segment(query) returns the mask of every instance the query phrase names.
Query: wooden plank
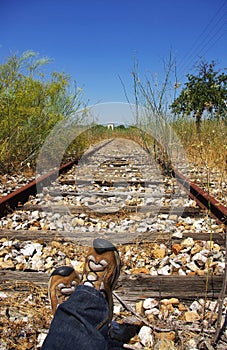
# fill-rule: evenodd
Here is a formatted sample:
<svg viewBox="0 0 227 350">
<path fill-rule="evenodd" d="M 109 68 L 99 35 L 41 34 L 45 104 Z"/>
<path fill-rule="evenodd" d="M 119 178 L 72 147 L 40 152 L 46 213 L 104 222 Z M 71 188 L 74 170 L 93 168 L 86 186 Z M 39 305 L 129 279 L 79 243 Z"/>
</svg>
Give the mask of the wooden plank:
<svg viewBox="0 0 227 350">
<path fill-rule="evenodd" d="M 123 300 L 130 303 L 135 303 L 136 301 L 145 299 L 149 297 L 160 298 L 167 298 L 176 297 L 182 300 L 189 300 L 207 297 L 210 298 L 218 298 L 222 286 L 223 280 L 223 276 L 212 276 L 208 277 L 204 276 L 153 276 L 142 274 L 136 275 L 121 275 L 116 286 L 116 291 Z M 1 290 L 13 290 L 12 289 L 23 291 L 29 289 L 29 284 L 33 284 L 47 288 L 47 286 L 50 275 L 46 273 L 38 272 L 28 272 L 1 270 L 0 274 Z"/>
<path fill-rule="evenodd" d="M 135 276 L 131 275 L 128 277 L 122 277 L 119 281 L 117 291 L 122 296 L 125 301 L 132 302 L 150 297 L 159 298 L 165 298 L 176 297 L 183 300 L 187 300 L 200 298 L 204 298 L 205 294 L 209 298 L 217 298 L 222 288 L 223 278 L 222 276 L 215 276 L 207 278 L 204 276 L 160 276 L 138 275 Z"/>
<path fill-rule="evenodd" d="M 169 185 L 160 180 L 152 180 L 154 181 L 147 180 L 141 179 L 143 180 L 131 180 L 126 178 L 125 180 L 120 181 L 113 178 L 109 180 L 105 179 L 93 179 L 95 178 L 87 179 L 77 179 L 75 174 L 75 179 L 60 179 L 57 181 L 61 184 L 72 185 L 79 186 L 77 185 L 82 185 L 87 186 L 97 184 L 97 185 L 115 187 L 121 187 L 119 186 L 126 187 L 127 187 L 131 185 L 137 185 L 139 184 L 144 186 L 142 187 L 147 187 L 150 185 L 154 185 L 158 186 L 159 185 L 167 186 Z"/>
<path fill-rule="evenodd" d="M 172 215 L 177 215 L 182 217 L 186 217 L 190 216 L 199 217 L 201 216 L 201 212 L 200 208 L 195 207 L 167 207 L 163 206 L 161 207 L 150 205 L 139 206 L 129 205 L 125 205 L 121 207 L 120 205 L 104 206 L 93 204 L 88 206 L 82 205 L 84 206 L 78 206 L 68 205 L 68 206 L 53 204 L 48 206 L 44 206 L 25 204 L 24 206 L 19 208 L 20 210 L 37 211 L 51 212 L 58 213 L 69 213 L 73 214 L 88 213 L 94 213 L 98 216 L 100 215 L 122 213 L 135 213 L 139 212 L 144 213 L 148 213 L 151 215 L 165 214 Z"/>
<path fill-rule="evenodd" d="M 122 192 L 118 191 L 118 192 L 112 190 L 107 192 L 93 191 L 88 192 L 84 191 L 80 188 L 79 191 L 65 191 L 49 190 L 51 191 L 45 190 L 44 193 L 49 195 L 53 197 L 58 196 L 66 197 L 67 196 L 77 196 L 90 197 L 94 196 L 103 197 L 124 197 L 133 196 L 136 198 L 161 198 L 159 197 L 171 198 L 171 194 L 154 194 L 145 192 L 131 191 L 126 191 Z"/>
<path fill-rule="evenodd" d="M 50 274 L 42 272 L 30 272 L 20 271 L 4 270 L 0 270 L 1 291 L 2 290 L 11 290 L 12 288 L 15 290 L 19 290 L 23 291 L 28 290 L 29 284 L 32 284 L 44 287 L 47 287 L 50 276 Z"/>
<path fill-rule="evenodd" d="M 195 240 L 199 240 L 206 241 L 212 240 L 213 241 L 221 246 L 225 246 L 225 235 L 217 233 L 205 233 L 186 232 L 182 233 L 182 238 L 173 238 L 172 233 L 160 232 L 147 232 L 142 234 L 135 232 L 121 232 L 113 234 L 113 232 L 106 232 L 102 234 L 98 234 L 94 232 L 90 233 L 70 231 L 61 231 L 47 230 L 49 231 L 41 230 L 0 230 L 0 238 L 15 239 L 22 241 L 29 241 L 35 240 L 49 242 L 54 240 L 64 242 L 68 241 L 76 244 L 85 245 L 85 246 L 90 245 L 94 238 L 99 237 L 104 238 L 110 240 L 114 244 L 122 244 L 145 243 L 165 243 L 170 245 L 174 243 L 180 242 L 183 238 L 191 237 Z"/>
</svg>

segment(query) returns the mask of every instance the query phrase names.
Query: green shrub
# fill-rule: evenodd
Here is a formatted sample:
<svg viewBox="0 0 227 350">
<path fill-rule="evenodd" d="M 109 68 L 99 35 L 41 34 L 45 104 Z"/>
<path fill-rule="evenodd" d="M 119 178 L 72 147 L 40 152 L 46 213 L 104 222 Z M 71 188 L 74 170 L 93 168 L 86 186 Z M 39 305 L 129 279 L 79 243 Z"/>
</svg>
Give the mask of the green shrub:
<svg viewBox="0 0 227 350">
<path fill-rule="evenodd" d="M 84 105 L 80 99 L 81 89 L 75 89 L 74 93 L 70 95 L 70 77 L 63 73 L 53 72 L 49 79 L 41 72 L 41 67 L 51 61 L 46 58 L 38 59 L 36 53 L 29 51 L 20 56 L 14 55 L 8 58 L 5 63 L 0 65 L 0 169 L 1 173 L 9 172 L 8 173 L 20 170 L 28 164 L 35 166 L 36 157 L 43 143 L 53 127 L 60 121 L 70 117 Z"/>
</svg>

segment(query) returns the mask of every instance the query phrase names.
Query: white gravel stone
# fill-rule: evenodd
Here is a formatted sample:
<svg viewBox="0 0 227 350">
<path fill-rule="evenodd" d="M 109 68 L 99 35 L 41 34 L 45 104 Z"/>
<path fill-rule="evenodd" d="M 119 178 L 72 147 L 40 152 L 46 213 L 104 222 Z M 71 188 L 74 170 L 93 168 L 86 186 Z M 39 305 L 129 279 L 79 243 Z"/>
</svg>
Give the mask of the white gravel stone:
<svg viewBox="0 0 227 350">
<path fill-rule="evenodd" d="M 171 274 L 171 270 L 169 265 L 167 265 L 163 266 L 163 267 L 158 269 L 158 274 L 161 275 L 170 275 Z"/>
<path fill-rule="evenodd" d="M 6 293 L 2 292 L 0 292 L 0 299 L 4 299 L 8 297 L 8 295 Z"/>
<path fill-rule="evenodd" d="M 30 243 L 26 245 L 25 246 L 22 250 L 21 248 L 21 253 L 25 256 L 32 256 L 34 254 L 35 250 L 40 251 L 42 250 L 42 245 L 37 243 Z"/>
<path fill-rule="evenodd" d="M 194 242 L 193 238 L 189 237 L 185 239 L 181 242 L 181 244 L 182 246 L 187 248 L 191 248 L 194 244 Z"/>
<path fill-rule="evenodd" d="M 180 269 L 182 267 L 180 266 L 182 265 L 178 264 L 171 259 L 169 259 L 169 263 L 176 269 Z"/>
<path fill-rule="evenodd" d="M 202 309 L 202 305 L 197 301 L 193 301 L 195 302 L 192 302 L 189 308 L 190 308 L 190 310 L 198 312 L 199 311 Z"/>
<path fill-rule="evenodd" d="M 113 312 L 114 314 L 119 315 L 120 313 L 123 309 L 121 305 L 114 305 Z"/>
<path fill-rule="evenodd" d="M 37 338 L 37 349 L 41 349 L 44 341 L 47 335 L 48 334 L 43 332 L 39 334 Z"/>
<path fill-rule="evenodd" d="M 172 235 L 172 238 L 182 238 L 183 236 L 183 232 L 181 231 L 176 230 Z"/>
<path fill-rule="evenodd" d="M 150 275 L 153 276 L 157 276 L 158 274 L 157 270 L 153 267 L 150 269 Z"/>
<path fill-rule="evenodd" d="M 153 345 L 153 338 L 151 328 L 146 326 L 143 326 L 140 330 L 138 334 L 139 339 L 143 346 L 145 346 L 149 347 Z"/>
<path fill-rule="evenodd" d="M 202 254 L 200 253 L 202 252 L 198 253 L 197 253 L 193 256 L 192 261 L 196 262 L 199 266 L 201 266 L 205 265 L 208 259 L 207 257 Z"/>
<path fill-rule="evenodd" d="M 145 299 L 143 303 L 143 307 L 145 310 L 154 308 L 155 307 L 158 305 L 158 301 L 156 299 L 152 298 L 148 298 L 146 299 Z"/>
<path fill-rule="evenodd" d="M 57 229 L 57 225 L 53 222 L 52 221 L 49 225 L 49 229 L 52 230 L 56 230 Z"/>
<path fill-rule="evenodd" d="M 181 276 L 186 276 L 186 272 L 184 270 L 180 269 L 178 271 L 178 275 Z"/>
<path fill-rule="evenodd" d="M 40 213 L 37 209 L 36 211 L 32 211 L 31 216 L 31 218 L 36 220 L 40 218 Z"/>
</svg>

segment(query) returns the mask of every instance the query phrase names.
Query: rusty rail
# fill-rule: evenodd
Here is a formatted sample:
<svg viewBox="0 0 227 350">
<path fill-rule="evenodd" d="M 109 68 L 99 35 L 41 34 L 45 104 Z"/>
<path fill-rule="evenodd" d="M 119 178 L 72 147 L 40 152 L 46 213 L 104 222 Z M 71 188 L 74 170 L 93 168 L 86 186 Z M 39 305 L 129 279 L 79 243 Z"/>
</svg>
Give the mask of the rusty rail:
<svg viewBox="0 0 227 350">
<path fill-rule="evenodd" d="M 20 204 L 18 203 L 24 204 L 28 200 L 30 195 L 34 195 L 40 190 L 44 187 L 49 185 L 52 182 L 57 179 L 60 174 L 70 169 L 73 165 L 78 163 L 78 159 L 67 163 L 63 165 L 59 168 L 45 174 L 32 181 L 26 185 L 15 191 L 7 195 L 0 198 L 0 217 L 2 217 L 10 211 L 16 208 Z"/>
<path fill-rule="evenodd" d="M 198 205 L 203 209 L 207 209 L 209 213 L 212 217 L 218 221 L 218 223 L 227 225 L 227 207 L 218 202 L 215 198 L 195 184 L 193 183 L 178 171 L 174 169 L 173 174 L 173 175 L 176 179 L 184 188 L 191 198 L 195 200 Z"/>
</svg>

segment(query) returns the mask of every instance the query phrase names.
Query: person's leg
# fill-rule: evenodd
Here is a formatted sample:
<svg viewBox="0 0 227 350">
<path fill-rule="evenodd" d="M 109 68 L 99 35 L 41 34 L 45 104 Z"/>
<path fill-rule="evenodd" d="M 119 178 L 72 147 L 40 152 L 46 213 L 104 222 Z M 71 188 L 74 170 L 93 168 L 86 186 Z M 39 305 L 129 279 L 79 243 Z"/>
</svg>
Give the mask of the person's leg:
<svg viewBox="0 0 227 350">
<path fill-rule="evenodd" d="M 53 310 L 56 311 L 54 318 L 51 324 L 49 332 L 44 342 L 42 350 L 64 349 L 69 350 L 84 349 L 89 350 L 116 349 L 122 349 L 123 343 L 113 342 L 109 336 L 109 329 L 112 318 L 112 309 L 113 305 L 112 298 L 112 291 L 116 284 L 120 271 L 120 261 L 118 253 L 116 249 L 109 241 L 98 239 L 93 242 L 94 247 L 90 249 L 86 258 L 84 271 L 81 282 L 79 275 L 75 273 L 74 269 L 70 267 L 66 267 L 58 268 L 51 276 L 49 287 L 49 293 Z M 58 296 L 70 294 L 72 293 L 68 299 L 61 304 L 62 300 Z M 75 290 L 72 294 L 73 288 Z M 79 284 L 79 286 L 75 288 Z"/>
<path fill-rule="evenodd" d="M 100 349 L 101 350 L 108 349 L 107 341 L 108 331 L 108 322 L 107 322 L 109 310 L 107 301 L 101 293 L 94 288 L 84 285 L 80 285 L 67 300 L 58 306 L 47 337 L 44 342 L 42 349 L 45 350 L 51 350 L 56 349 L 63 350 L 96 350 Z"/>
</svg>

